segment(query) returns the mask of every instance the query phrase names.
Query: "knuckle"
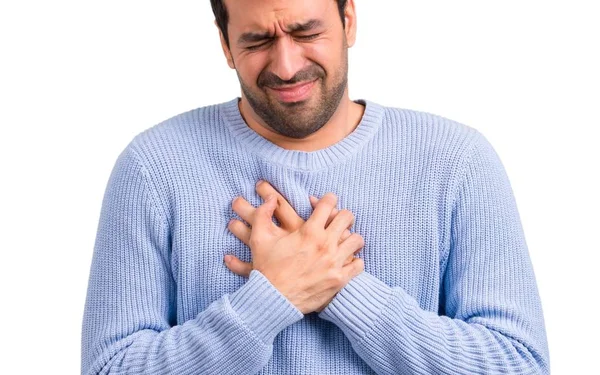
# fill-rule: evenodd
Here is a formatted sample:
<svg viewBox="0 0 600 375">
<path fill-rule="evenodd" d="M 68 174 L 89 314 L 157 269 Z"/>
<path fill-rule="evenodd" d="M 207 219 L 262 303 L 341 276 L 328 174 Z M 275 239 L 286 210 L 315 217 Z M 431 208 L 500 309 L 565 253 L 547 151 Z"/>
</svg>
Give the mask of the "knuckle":
<svg viewBox="0 0 600 375">
<path fill-rule="evenodd" d="M 318 263 L 315 264 L 315 269 L 319 270 L 322 276 L 326 282 L 331 280 L 331 276 L 335 273 L 337 268 L 336 263 L 336 259 L 330 254 L 320 254 L 319 257 Z"/>
<path fill-rule="evenodd" d="M 307 224 L 301 226 L 298 231 L 302 238 L 308 241 L 311 239 L 312 239 L 314 231 L 313 227 L 308 223 L 305 223 Z"/>
<path fill-rule="evenodd" d="M 334 257 L 332 253 L 328 253 L 325 255 L 323 255 L 323 257 L 326 267 L 331 271 L 329 272 L 334 272 L 337 261 L 335 257 Z"/>
<path fill-rule="evenodd" d="M 304 236 L 308 235 L 311 231 L 313 228 L 313 226 L 308 221 L 306 222 L 298 228 L 298 232 Z"/>
<path fill-rule="evenodd" d="M 329 284 L 330 284 L 332 288 L 339 288 L 343 287 L 344 283 L 345 277 L 341 269 L 337 269 L 335 270 L 331 270 L 329 276 Z"/>
<path fill-rule="evenodd" d="M 260 217 L 270 217 L 269 211 L 267 207 L 266 208 L 266 203 L 263 203 L 255 209 L 253 214 L 252 216 L 253 218 Z"/>
<path fill-rule="evenodd" d="M 263 203 L 254 208 L 254 212 L 258 214 L 263 213 L 266 211 L 265 203 Z"/>
<path fill-rule="evenodd" d="M 346 209 L 343 209 L 339 211 L 338 215 L 342 215 L 342 218 L 348 221 L 354 221 L 354 214 L 350 211 Z"/>
<path fill-rule="evenodd" d="M 353 261 L 355 262 L 355 266 L 356 274 L 357 274 L 361 273 L 364 269 L 364 260 L 361 258 L 357 258 Z"/>
<path fill-rule="evenodd" d="M 356 233 L 352 233 L 349 238 L 349 240 L 351 240 L 353 245 L 357 248 L 361 248 L 364 247 L 364 239 L 361 235 Z"/>
<path fill-rule="evenodd" d="M 300 227 L 300 232 L 304 239 L 308 242 L 316 243 L 318 246 L 324 245 L 323 236 L 323 231 L 317 227 L 308 223 Z"/>
<path fill-rule="evenodd" d="M 357 243 L 357 245 L 359 248 L 363 248 L 365 244 L 364 238 L 360 235 L 359 234 L 355 234 L 356 239 Z"/>
<path fill-rule="evenodd" d="M 259 248 L 262 244 L 263 242 L 261 237 L 255 235 L 251 235 L 248 241 L 249 245 L 249 247 L 253 249 L 255 248 Z"/>
</svg>

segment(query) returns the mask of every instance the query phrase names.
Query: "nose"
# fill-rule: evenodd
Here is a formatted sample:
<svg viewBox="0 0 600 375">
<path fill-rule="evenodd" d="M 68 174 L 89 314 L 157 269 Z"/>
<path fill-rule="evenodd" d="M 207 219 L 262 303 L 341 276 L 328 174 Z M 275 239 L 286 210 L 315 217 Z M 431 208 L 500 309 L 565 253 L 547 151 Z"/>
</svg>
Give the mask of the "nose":
<svg viewBox="0 0 600 375">
<path fill-rule="evenodd" d="M 287 36 L 276 39 L 274 47 L 270 50 L 271 56 L 270 71 L 281 79 L 286 81 L 291 79 L 295 74 L 303 68 L 305 64 L 305 60 L 302 47 L 295 42 L 291 37 Z"/>
</svg>

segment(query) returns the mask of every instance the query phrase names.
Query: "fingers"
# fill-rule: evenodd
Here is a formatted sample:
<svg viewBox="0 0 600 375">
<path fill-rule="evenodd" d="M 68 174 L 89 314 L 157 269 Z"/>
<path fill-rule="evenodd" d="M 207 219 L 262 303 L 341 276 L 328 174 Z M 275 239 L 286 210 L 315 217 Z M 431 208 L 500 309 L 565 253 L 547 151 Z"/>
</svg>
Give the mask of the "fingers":
<svg viewBox="0 0 600 375">
<path fill-rule="evenodd" d="M 339 244 L 340 243 L 346 240 L 346 239 L 350 237 L 351 233 L 348 229 L 345 229 L 341 236 L 339 240 Z"/>
<path fill-rule="evenodd" d="M 312 214 L 307 221 L 307 225 L 309 223 L 320 228 L 325 228 L 328 220 L 332 212 L 335 208 L 337 204 L 337 196 L 332 193 L 326 193 L 316 204 L 314 210 Z"/>
<path fill-rule="evenodd" d="M 331 213 L 327 221 L 326 226 L 327 227 L 328 227 L 330 223 L 337 214 L 339 212 L 337 208 L 334 208 Z M 313 196 L 311 196 L 310 195 L 309 200 L 313 209 L 315 208 L 317 203 L 318 203 L 319 199 Z"/>
<path fill-rule="evenodd" d="M 336 238 L 340 238 L 344 232 L 346 230 L 351 227 L 354 223 L 354 215 L 349 211 L 344 209 L 339 212 L 332 221 L 327 228 L 327 232 L 329 232 L 336 236 Z"/>
<path fill-rule="evenodd" d="M 253 217 L 253 222 L 252 226 L 254 231 L 255 230 L 259 232 L 264 231 L 269 231 L 274 225 L 272 218 L 275 210 L 277 206 L 277 200 L 275 196 L 269 196 L 266 201 L 255 210 Z"/>
<path fill-rule="evenodd" d="M 354 260 L 342 268 L 346 277 L 346 283 L 350 281 L 350 280 L 364 271 L 364 263 L 363 259 L 359 258 L 354 258 Z"/>
<path fill-rule="evenodd" d="M 250 273 L 252 270 L 252 263 L 244 262 L 232 255 L 226 255 L 224 258 L 225 265 L 229 270 L 238 275 L 245 277 L 249 277 Z"/>
<path fill-rule="evenodd" d="M 354 257 L 364 246 L 364 240 L 362 236 L 356 233 L 352 233 L 348 238 L 339 245 L 337 251 L 338 251 L 337 255 L 340 262 L 340 264 L 345 264 L 346 260 L 350 257 Z"/>
<path fill-rule="evenodd" d="M 342 233 L 341 239 L 340 237 L 338 244 L 340 244 L 350 237 L 351 236 L 351 232 L 347 229 Z M 344 265 L 346 265 L 353 261 L 355 255 L 356 256 L 360 250 L 361 249 L 357 250 L 351 255 L 347 257 L 344 263 Z"/>
<path fill-rule="evenodd" d="M 249 242 L 251 233 L 251 229 L 245 224 L 239 220 L 233 219 L 228 223 L 228 228 L 234 236 L 241 240 L 245 244 L 249 247 Z"/>
<path fill-rule="evenodd" d="M 234 199 L 232 203 L 232 209 L 245 221 L 252 226 L 254 221 L 254 216 L 256 208 L 251 205 L 247 200 L 240 196 Z"/>
<path fill-rule="evenodd" d="M 353 256 L 349 256 L 351 257 L 346 258 L 343 264 L 343 266 L 345 266 L 353 261 L 356 258 Z"/>
<path fill-rule="evenodd" d="M 277 219 L 283 228 L 295 230 L 301 226 L 304 222 L 304 221 L 296 212 L 289 203 L 272 185 L 265 181 L 259 181 L 256 186 L 256 191 L 265 201 L 269 196 L 274 195 L 277 200 L 277 206 L 274 213 Z"/>
</svg>

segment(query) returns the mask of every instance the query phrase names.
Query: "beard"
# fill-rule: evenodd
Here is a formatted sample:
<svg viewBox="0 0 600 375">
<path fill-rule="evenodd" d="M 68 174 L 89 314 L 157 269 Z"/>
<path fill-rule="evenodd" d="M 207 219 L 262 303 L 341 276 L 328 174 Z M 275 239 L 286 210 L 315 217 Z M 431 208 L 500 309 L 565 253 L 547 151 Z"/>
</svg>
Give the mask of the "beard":
<svg viewBox="0 0 600 375">
<path fill-rule="evenodd" d="M 348 66 L 347 51 L 345 48 L 342 64 L 332 77 L 331 83 L 327 83 L 327 75 L 325 71 L 320 65 L 314 64 L 298 72 L 289 80 L 282 80 L 273 73 L 264 70 L 258 75 L 256 89 L 244 83 L 238 72 L 238 77 L 242 91 L 254 111 L 272 130 L 281 135 L 292 138 L 299 139 L 305 138 L 322 128 L 330 119 L 337 109 L 343 97 L 347 84 Z M 281 102 L 269 95 L 267 87 L 275 87 L 313 81 L 316 81 L 311 90 L 318 89 L 319 92 L 304 100 L 296 102 Z"/>
</svg>

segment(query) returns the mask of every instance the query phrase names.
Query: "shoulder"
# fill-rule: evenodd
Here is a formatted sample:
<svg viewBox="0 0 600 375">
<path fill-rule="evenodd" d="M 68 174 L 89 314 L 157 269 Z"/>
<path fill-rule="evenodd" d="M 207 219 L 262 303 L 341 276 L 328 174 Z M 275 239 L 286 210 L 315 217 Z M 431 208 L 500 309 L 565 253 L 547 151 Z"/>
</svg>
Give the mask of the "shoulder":
<svg viewBox="0 0 600 375">
<path fill-rule="evenodd" d="M 382 119 L 382 137 L 397 143 L 403 148 L 424 157 L 437 159 L 442 158 L 460 164 L 464 163 L 477 147 L 491 147 L 485 136 L 473 126 L 450 119 L 438 114 L 410 109 L 395 107 L 380 106 L 383 114 Z"/>
<path fill-rule="evenodd" d="M 421 177 L 425 176 L 452 184 L 457 184 L 467 167 L 483 152 L 490 155 L 494 152 L 492 147 L 485 136 L 474 127 L 433 113 L 403 108 L 380 106 L 382 114 L 382 124 L 377 136 L 379 145 L 385 146 L 377 152 L 380 155 L 384 154 L 397 159 L 406 161 L 411 170 L 418 172 Z"/>
<path fill-rule="evenodd" d="M 179 159 L 183 156 L 198 152 L 198 150 L 208 150 L 229 134 L 222 123 L 222 112 L 226 105 L 232 102 L 226 102 L 197 108 L 179 114 L 161 122 L 143 131 L 134 137 L 125 150 L 135 153 L 143 164 L 151 164 L 166 160 Z"/>
<path fill-rule="evenodd" d="M 383 107 L 384 111 L 384 128 L 393 132 L 398 132 L 405 137 L 412 141 L 420 141 L 438 145 L 459 146 L 460 144 L 471 145 L 482 135 L 475 127 L 447 118 L 441 115 L 435 114 L 428 112 L 395 107 Z"/>
<path fill-rule="evenodd" d="M 203 133 L 209 133 L 221 128 L 220 123 L 220 112 L 225 103 L 221 103 L 197 108 L 174 116 L 140 133 L 133 139 L 132 144 L 137 147 L 144 148 L 171 146 L 175 144 L 179 146 L 185 146 L 182 144 L 187 139 L 201 137 Z"/>
</svg>

